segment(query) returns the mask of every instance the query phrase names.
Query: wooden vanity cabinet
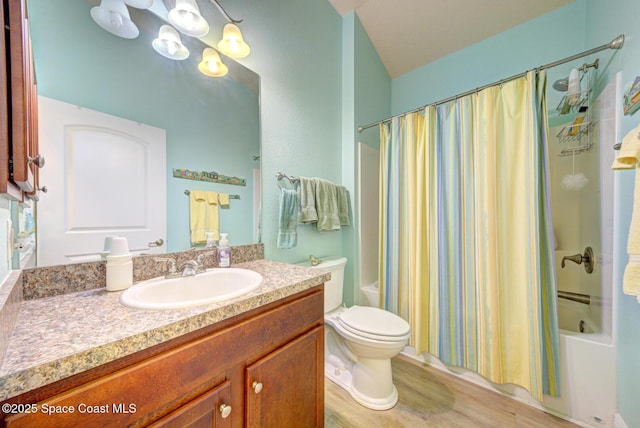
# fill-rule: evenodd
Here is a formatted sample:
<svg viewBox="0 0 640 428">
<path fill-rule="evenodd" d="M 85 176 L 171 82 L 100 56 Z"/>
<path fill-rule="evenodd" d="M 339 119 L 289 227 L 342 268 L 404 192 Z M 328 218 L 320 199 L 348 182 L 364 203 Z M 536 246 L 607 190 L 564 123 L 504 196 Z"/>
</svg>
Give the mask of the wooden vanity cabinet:
<svg viewBox="0 0 640 428">
<path fill-rule="evenodd" d="M 323 286 L 308 290 L 121 359 L 8 400 L 10 404 L 36 404 L 37 412 L 1 415 L 6 427 L 148 426 L 163 427 L 286 427 L 322 427 L 324 420 L 324 375 Z"/>
</svg>

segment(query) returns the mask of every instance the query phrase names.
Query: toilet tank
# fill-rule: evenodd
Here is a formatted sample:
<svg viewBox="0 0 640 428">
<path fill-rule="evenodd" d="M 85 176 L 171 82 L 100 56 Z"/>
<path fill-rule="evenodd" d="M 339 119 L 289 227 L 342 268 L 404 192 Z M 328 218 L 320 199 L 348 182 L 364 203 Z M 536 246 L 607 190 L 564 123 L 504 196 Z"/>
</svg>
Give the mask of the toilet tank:
<svg viewBox="0 0 640 428">
<path fill-rule="evenodd" d="M 312 266 L 310 261 L 299 263 L 299 265 L 315 269 L 320 269 L 328 271 L 331 273 L 331 279 L 324 284 L 324 312 L 327 313 L 339 307 L 343 302 L 342 295 L 343 297 L 344 272 L 347 261 L 347 257 L 327 257 L 319 259 L 323 262 L 315 266 Z"/>
</svg>

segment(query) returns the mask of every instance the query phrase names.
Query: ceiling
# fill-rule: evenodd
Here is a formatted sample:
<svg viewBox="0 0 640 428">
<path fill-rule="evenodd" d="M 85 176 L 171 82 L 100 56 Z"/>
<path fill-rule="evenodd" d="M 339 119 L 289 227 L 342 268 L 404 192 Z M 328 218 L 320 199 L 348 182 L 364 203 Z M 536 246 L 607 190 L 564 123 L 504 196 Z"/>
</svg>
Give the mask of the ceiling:
<svg viewBox="0 0 640 428">
<path fill-rule="evenodd" d="M 549 12 L 575 0 L 329 0 L 336 10 L 343 16 L 354 10 L 378 53 L 391 78 L 394 78 L 482 40 Z"/>
</svg>

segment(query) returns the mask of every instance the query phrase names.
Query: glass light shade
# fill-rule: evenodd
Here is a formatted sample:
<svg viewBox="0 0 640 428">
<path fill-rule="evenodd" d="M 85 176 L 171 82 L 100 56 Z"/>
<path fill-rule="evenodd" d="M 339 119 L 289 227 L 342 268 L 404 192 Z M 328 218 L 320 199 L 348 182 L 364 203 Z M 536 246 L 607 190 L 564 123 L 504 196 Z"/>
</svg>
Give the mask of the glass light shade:
<svg viewBox="0 0 640 428">
<path fill-rule="evenodd" d="M 135 8 L 142 9 L 148 9 L 153 4 L 153 0 L 122 0 L 127 4 Z"/>
<path fill-rule="evenodd" d="M 198 67 L 201 73 L 213 77 L 221 77 L 227 74 L 228 70 L 227 66 L 222 62 L 218 53 L 215 49 L 209 48 L 205 48 L 203 52 L 203 58 Z"/>
<path fill-rule="evenodd" d="M 90 11 L 91 16 L 98 25 L 105 30 L 119 37 L 130 39 L 138 38 L 139 32 L 137 27 L 131 20 L 127 7 L 122 1 L 116 0 L 101 0 L 100 6 L 94 7 Z"/>
<path fill-rule="evenodd" d="M 243 58 L 250 54 L 250 47 L 244 40 L 240 30 L 237 26 L 231 23 L 225 25 L 223 32 L 223 38 L 218 44 L 218 48 L 222 53 L 231 58 Z"/>
<path fill-rule="evenodd" d="M 180 36 L 176 30 L 169 25 L 162 25 L 159 30 L 159 37 L 153 40 L 152 45 L 155 50 L 162 55 L 170 59 L 177 60 L 183 60 L 189 57 L 189 51 L 181 42 Z"/>
<path fill-rule="evenodd" d="M 206 35 L 209 30 L 209 26 L 206 20 L 201 15 L 195 0 L 176 0 L 176 7 L 169 12 L 168 17 L 170 23 L 177 29 L 184 34 L 194 37 L 200 37 Z"/>
</svg>

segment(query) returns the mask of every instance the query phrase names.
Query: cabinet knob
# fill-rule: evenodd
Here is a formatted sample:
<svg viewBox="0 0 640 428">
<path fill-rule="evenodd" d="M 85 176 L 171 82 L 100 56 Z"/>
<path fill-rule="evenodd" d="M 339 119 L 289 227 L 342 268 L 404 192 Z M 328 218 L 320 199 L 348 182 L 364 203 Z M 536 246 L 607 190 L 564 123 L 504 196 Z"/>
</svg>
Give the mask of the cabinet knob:
<svg viewBox="0 0 640 428">
<path fill-rule="evenodd" d="M 255 393 L 257 394 L 261 392 L 263 387 L 262 383 L 255 381 L 254 381 L 252 385 L 252 387 Z"/>
<path fill-rule="evenodd" d="M 28 157 L 28 162 L 31 163 L 35 164 L 38 168 L 42 168 L 45 164 L 45 159 L 43 155 L 39 154 L 34 157 Z"/>
<path fill-rule="evenodd" d="M 221 403 L 220 408 L 221 415 L 223 419 L 228 417 L 230 414 L 232 410 L 232 406 L 226 404 L 222 404 Z"/>
<path fill-rule="evenodd" d="M 42 193 L 47 193 L 48 191 L 48 189 L 46 185 L 45 186 L 39 187 L 38 190 L 44 192 Z"/>
</svg>

